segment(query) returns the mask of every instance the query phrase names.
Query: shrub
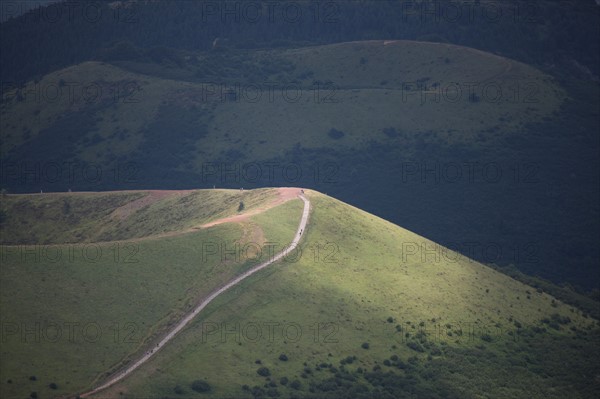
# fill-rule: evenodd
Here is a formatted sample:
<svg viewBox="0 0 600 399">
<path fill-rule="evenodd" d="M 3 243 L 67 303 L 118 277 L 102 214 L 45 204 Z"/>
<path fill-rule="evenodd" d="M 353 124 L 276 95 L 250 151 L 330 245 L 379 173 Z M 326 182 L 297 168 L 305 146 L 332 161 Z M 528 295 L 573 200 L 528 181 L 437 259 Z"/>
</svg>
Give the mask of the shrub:
<svg viewBox="0 0 600 399">
<path fill-rule="evenodd" d="M 383 129 L 384 134 L 390 138 L 398 137 L 400 135 L 394 127 L 389 127 Z"/>
<path fill-rule="evenodd" d="M 260 376 L 267 377 L 271 375 L 270 370 L 266 367 L 260 367 L 257 371 L 257 372 Z"/>
<path fill-rule="evenodd" d="M 550 320 L 549 327 L 550 327 L 556 330 L 560 330 L 560 324 L 557 322 L 553 320 L 551 322 Z"/>
<path fill-rule="evenodd" d="M 185 393 L 184 389 L 179 385 L 176 385 L 174 388 L 174 393 L 180 395 Z"/>
<path fill-rule="evenodd" d="M 418 352 L 424 352 L 424 348 L 423 347 L 420 343 L 414 341 L 410 341 L 406 343 L 406 346 L 411 349 Z"/>
<path fill-rule="evenodd" d="M 355 357 L 351 356 L 347 356 L 347 357 L 341 360 L 340 362 L 342 365 L 347 364 L 352 364 L 355 359 Z"/>
<path fill-rule="evenodd" d="M 30 398 L 35 399 L 39 398 L 38 397 L 37 392 L 31 392 L 30 394 Z"/>
<path fill-rule="evenodd" d="M 196 380 L 192 382 L 191 387 L 193 390 L 200 393 L 209 392 L 211 389 L 210 385 L 205 381 L 201 380 Z"/>
<path fill-rule="evenodd" d="M 392 317 L 388 317 L 387 320 L 388 323 L 393 323 L 394 319 Z"/>
<path fill-rule="evenodd" d="M 251 391 L 252 395 L 257 398 L 260 397 L 264 396 L 265 392 L 262 388 L 258 386 L 254 386 Z"/>
<path fill-rule="evenodd" d="M 286 378 L 285 376 L 280 379 L 280 384 L 285 386 L 286 385 L 287 385 L 289 381 L 287 377 Z"/>
<path fill-rule="evenodd" d="M 290 387 L 296 390 L 300 390 L 302 386 L 301 382 L 299 380 L 295 380 L 290 383 Z"/>
<path fill-rule="evenodd" d="M 343 131 L 338 130 L 334 128 L 333 128 L 328 132 L 328 136 L 333 139 L 337 140 L 342 138 L 345 134 Z"/>
<path fill-rule="evenodd" d="M 490 342 L 492 341 L 492 337 L 488 334 L 483 334 L 481 337 L 482 340 L 486 342 Z"/>
<path fill-rule="evenodd" d="M 556 313 L 555 313 L 551 315 L 551 319 L 556 322 L 560 324 L 568 324 L 572 321 L 571 320 L 568 316 L 562 316 Z"/>
<path fill-rule="evenodd" d="M 244 202 L 242 201 L 240 201 L 238 208 L 238 212 L 240 212 L 244 210 L 245 208 Z"/>
<path fill-rule="evenodd" d="M 368 342 L 364 342 L 361 346 L 363 349 L 369 349 L 370 346 Z"/>
<path fill-rule="evenodd" d="M 522 324 L 518 321 L 515 320 L 514 323 L 515 327 L 519 329 L 522 328 Z"/>
<path fill-rule="evenodd" d="M 287 361 L 288 359 L 287 355 L 283 354 L 282 353 L 279 357 L 279 360 L 283 361 Z"/>
<path fill-rule="evenodd" d="M 50 389 L 56 390 L 58 387 L 56 383 L 50 383 L 49 386 Z"/>
</svg>

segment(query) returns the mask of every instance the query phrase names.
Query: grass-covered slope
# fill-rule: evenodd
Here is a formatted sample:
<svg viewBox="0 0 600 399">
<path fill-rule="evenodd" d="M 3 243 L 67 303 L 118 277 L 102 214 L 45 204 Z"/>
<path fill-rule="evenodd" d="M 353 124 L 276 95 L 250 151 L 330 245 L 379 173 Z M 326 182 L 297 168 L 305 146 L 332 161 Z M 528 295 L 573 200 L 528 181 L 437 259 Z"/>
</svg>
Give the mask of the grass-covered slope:
<svg viewBox="0 0 600 399">
<path fill-rule="evenodd" d="M 55 193 L 24 195 L 3 195 L 0 207 L 3 214 L 0 244 L 48 244 L 101 242 L 139 238 L 164 234 L 171 234 L 195 228 L 219 218 L 235 214 L 240 206 L 240 202 L 244 203 L 244 212 L 256 211 L 259 207 L 277 200 L 278 194 L 272 189 L 250 191 L 228 190 L 140 191 L 131 191 L 104 193 Z"/>
<path fill-rule="evenodd" d="M 599 197 L 597 165 L 597 83 L 584 82 L 577 91 L 532 67 L 504 57 L 445 43 L 376 40 L 297 48 L 240 50 L 225 47 L 203 52 L 183 51 L 174 62 L 165 52 L 164 57 L 86 62 L 46 74 L 16 90 L 6 89 L 0 107 L 0 185 L 9 192 L 72 191 L 131 189 L 249 188 L 290 185 L 308 187 L 324 192 L 447 245 L 478 242 L 477 260 L 505 265 L 515 264 L 521 272 L 592 289 L 597 283 L 594 260 L 599 256 L 594 239 L 598 230 L 596 202 Z M 479 250 L 492 242 L 504 249 L 498 259 L 489 259 Z M 517 254 L 534 247 L 534 262 Z"/>
<path fill-rule="evenodd" d="M 586 398 L 598 393 L 598 321 L 542 292 L 442 247 L 409 231 L 322 194 L 310 191 L 311 214 L 301 255 L 259 273 L 213 302 L 194 323 L 161 352 L 127 379 L 96 397 L 243 398 L 261 397 L 470 398 Z M 258 224 L 268 221 L 267 214 L 254 218 Z"/>
<path fill-rule="evenodd" d="M 0 362 L 0 396 L 4 398 L 27 397 L 34 391 L 42 398 L 61 396 L 83 391 L 147 350 L 164 331 L 210 292 L 260 260 L 256 254 L 256 247 L 268 241 L 279 251 L 292 239 L 302 210 L 301 200 L 283 201 L 274 189 L 252 191 L 226 190 L 163 193 L 165 203 L 156 202 L 148 207 L 129 208 L 129 217 L 135 220 L 149 218 L 158 226 L 172 229 L 174 234 L 158 235 L 144 224 L 119 225 L 120 221 L 105 219 L 105 215 L 120 211 L 153 193 L 75 193 L 9 197 L 10 208 L 22 218 L 35 218 L 36 242 L 13 226 L 2 227 L 2 236 L 24 244 L 0 246 L 0 322 L 3 327 Z M 77 223 L 72 226 L 60 219 L 53 220 L 54 215 L 61 214 L 64 200 L 70 200 L 73 213 L 82 212 L 81 226 L 86 226 L 90 233 L 77 243 L 58 244 L 76 239 Z M 196 229 L 187 229 L 189 222 L 215 221 L 216 216 L 250 215 L 263 211 L 260 223 L 250 218 L 242 218 L 233 223 L 216 224 Z M 101 229 L 115 232 L 111 237 L 123 237 L 126 241 L 96 242 L 100 235 L 90 234 Z M 186 223 L 169 217 L 191 211 L 195 214 Z M 240 201 L 246 206 L 238 213 Z M 44 246 L 45 240 L 55 244 Z"/>
<path fill-rule="evenodd" d="M 286 50 L 237 51 L 193 54 L 180 66 L 116 62 L 119 67 L 99 62 L 88 62 L 51 73 L 17 91 L 8 91 L 2 106 L 2 155 L 26 155 L 40 160 L 59 155 L 113 167 L 122 156 L 137 150 L 149 161 L 174 168 L 192 165 L 191 173 L 201 173 L 201 162 L 213 161 L 235 148 L 253 161 L 269 159 L 289 151 L 300 140 L 306 148 L 330 147 L 333 143 L 344 148 L 361 149 L 370 141 L 381 142 L 385 140 L 384 128 L 410 142 L 428 132 L 433 132 L 435 143 L 457 144 L 488 132 L 486 139 L 494 140 L 507 132 L 549 116 L 557 110 L 566 95 L 549 76 L 527 65 L 502 57 L 464 47 L 446 44 L 404 41 L 364 41 Z M 345 135 L 336 139 L 328 135 L 333 128 Z M 233 101 L 228 91 L 235 92 Z"/>
</svg>

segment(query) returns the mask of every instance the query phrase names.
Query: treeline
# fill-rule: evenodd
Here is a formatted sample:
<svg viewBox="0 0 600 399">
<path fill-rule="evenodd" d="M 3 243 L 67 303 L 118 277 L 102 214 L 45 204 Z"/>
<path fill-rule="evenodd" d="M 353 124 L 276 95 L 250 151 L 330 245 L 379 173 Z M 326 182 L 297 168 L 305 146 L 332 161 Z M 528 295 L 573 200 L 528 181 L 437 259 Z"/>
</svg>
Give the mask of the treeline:
<svg viewBox="0 0 600 399">
<path fill-rule="evenodd" d="M 484 1 L 447 2 L 433 1 L 326 1 L 318 2 L 301 0 L 276 2 L 203 1 L 115 2 L 101 0 L 90 2 L 64 2 L 34 9 L 16 18 L 10 18 L 11 8 L 3 7 L 4 21 L 0 26 L 0 45 L 3 53 L 0 62 L 1 80 L 13 82 L 30 79 L 62 67 L 97 57 L 116 43 L 126 40 L 141 48 L 164 47 L 193 50 L 205 50 L 221 45 L 244 48 L 283 47 L 360 40 L 383 39 L 421 40 L 454 43 L 500 54 L 539 66 L 550 65 L 561 68 L 566 73 L 598 74 L 600 63 L 600 48 L 596 36 L 600 18 L 599 9 L 594 0 L 535 0 L 523 2 L 509 1 L 496 2 Z"/>
</svg>

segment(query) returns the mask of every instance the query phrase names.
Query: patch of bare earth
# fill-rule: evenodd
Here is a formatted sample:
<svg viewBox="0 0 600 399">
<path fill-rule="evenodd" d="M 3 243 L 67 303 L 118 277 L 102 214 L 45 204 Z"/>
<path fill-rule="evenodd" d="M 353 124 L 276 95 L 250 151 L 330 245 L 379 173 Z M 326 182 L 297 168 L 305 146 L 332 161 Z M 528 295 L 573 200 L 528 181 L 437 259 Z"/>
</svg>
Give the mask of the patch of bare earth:
<svg viewBox="0 0 600 399">
<path fill-rule="evenodd" d="M 169 197 L 181 196 L 190 194 L 194 190 L 151 190 L 146 192 L 148 194 L 140 198 L 128 203 L 114 210 L 111 215 L 111 218 L 121 221 L 128 218 L 132 213 L 146 206 L 150 205 L 163 199 Z"/>
<path fill-rule="evenodd" d="M 206 228 L 225 223 L 240 222 L 246 221 L 250 217 L 282 204 L 299 196 L 302 190 L 299 188 L 282 187 L 277 189 L 279 195 L 274 200 L 262 207 L 256 208 L 247 212 L 215 220 L 199 226 L 199 228 Z"/>
</svg>

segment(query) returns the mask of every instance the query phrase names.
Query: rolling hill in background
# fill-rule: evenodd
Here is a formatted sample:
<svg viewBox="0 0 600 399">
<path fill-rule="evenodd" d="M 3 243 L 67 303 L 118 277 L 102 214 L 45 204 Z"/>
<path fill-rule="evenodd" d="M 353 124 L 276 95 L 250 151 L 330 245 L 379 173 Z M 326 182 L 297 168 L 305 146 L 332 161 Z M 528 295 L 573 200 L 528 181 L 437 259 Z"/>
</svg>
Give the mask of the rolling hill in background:
<svg viewBox="0 0 600 399">
<path fill-rule="evenodd" d="M 300 185 L 331 194 L 483 262 L 518 268 L 521 272 L 591 290 L 599 281 L 594 267 L 598 254 L 598 165 L 598 131 L 597 83 L 584 84 L 582 80 L 561 80 L 523 63 L 474 49 L 443 43 L 394 40 L 353 42 L 300 48 L 240 50 L 222 46 L 206 52 L 160 49 L 149 51 L 121 42 L 103 51 L 101 61 L 89 61 L 52 72 L 20 87 L 8 87 L 3 96 L 1 130 L 2 186 L 10 192 L 68 191 L 73 190 L 229 188 Z"/>
<path fill-rule="evenodd" d="M 312 208 L 300 250 L 247 279 L 212 302 L 181 334 L 129 377 L 96 397 L 341 397 L 477 397 L 483 395 L 517 398 L 594 397 L 600 389 L 598 364 L 598 319 L 542 291 L 520 282 L 412 232 L 319 192 L 305 189 Z M 153 346 L 157 339 L 208 293 L 268 256 L 267 249 L 281 250 L 294 234 L 303 208 L 296 189 L 146 191 L 4 195 L 2 210 L 29 216 L 2 225 L 3 278 L 0 301 L 4 341 L 1 368 L 3 397 L 26 396 L 34 390 L 41 397 L 68 395 L 88 390 Z M 21 234 L 35 220 L 35 237 Z"/>
</svg>

